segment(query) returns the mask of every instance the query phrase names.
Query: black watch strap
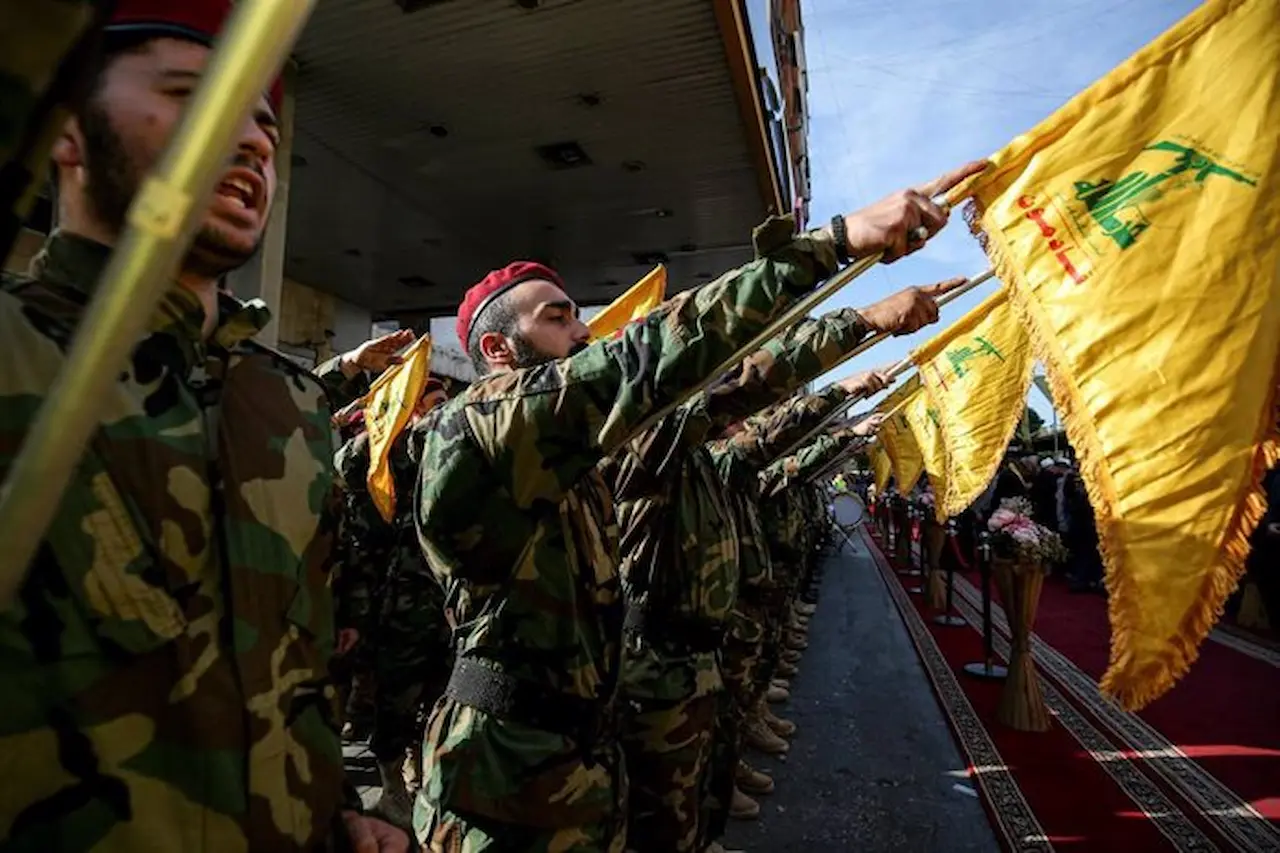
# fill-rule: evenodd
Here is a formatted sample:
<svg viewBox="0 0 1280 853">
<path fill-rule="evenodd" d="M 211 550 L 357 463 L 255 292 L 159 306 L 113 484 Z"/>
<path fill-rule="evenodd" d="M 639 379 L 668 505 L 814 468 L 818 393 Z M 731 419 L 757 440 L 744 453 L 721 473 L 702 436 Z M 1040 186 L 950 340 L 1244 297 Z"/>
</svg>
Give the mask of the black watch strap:
<svg viewBox="0 0 1280 853">
<path fill-rule="evenodd" d="M 839 263 L 843 265 L 850 263 L 850 257 L 848 251 L 848 244 L 846 224 L 844 216 L 836 215 L 831 218 L 831 229 L 834 239 L 836 256 Z"/>
</svg>

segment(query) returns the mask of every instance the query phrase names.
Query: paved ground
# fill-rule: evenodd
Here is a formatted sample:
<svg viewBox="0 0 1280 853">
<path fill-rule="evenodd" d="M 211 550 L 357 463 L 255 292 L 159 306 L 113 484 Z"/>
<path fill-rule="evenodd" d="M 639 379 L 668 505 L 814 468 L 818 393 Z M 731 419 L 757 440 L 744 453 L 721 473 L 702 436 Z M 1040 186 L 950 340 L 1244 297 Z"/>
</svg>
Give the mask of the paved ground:
<svg viewBox="0 0 1280 853">
<path fill-rule="evenodd" d="M 977 796 L 963 774 L 964 764 L 898 614 L 863 544 L 857 543 L 827 560 L 819 609 L 812 620 L 809 643 L 789 704 L 775 707 L 775 713 L 797 722 L 798 730 L 785 761 L 750 756 L 755 765 L 772 773 L 778 785 L 774 794 L 761 798 L 762 814 L 758 822 L 735 824 L 725 846 L 757 853 L 780 851 L 891 851 L 963 853 L 999 850 Z"/>
<path fill-rule="evenodd" d="M 897 612 L 861 543 L 828 559 L 819 609 L 812 622 L 809 645 L 788 705 L 775 706 L 775 712 L 795 721 L 799 728 L 788 757 L 780 761 L 752 755 L 755 765 L 772 773 L 779 785 L 775 794 L 761 798 L 762 814 L 758 822 L 734 824 L 726 846 L 755 853 L 814 852 L 994 853 L 998 848 L 976 794 L 963 775 L 963 763 Z M 368 804 L 376 800 L 378 776 L 364 744 L 345 745 L 348 770 Z"/>
</svg>

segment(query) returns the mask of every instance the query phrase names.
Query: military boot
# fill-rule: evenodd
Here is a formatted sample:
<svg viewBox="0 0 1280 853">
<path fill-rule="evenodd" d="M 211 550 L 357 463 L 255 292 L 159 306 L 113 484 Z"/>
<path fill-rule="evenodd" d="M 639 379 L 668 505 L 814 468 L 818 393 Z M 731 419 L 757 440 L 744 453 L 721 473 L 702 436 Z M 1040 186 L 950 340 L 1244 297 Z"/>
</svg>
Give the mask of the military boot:
<svg viewBox="0 0 1280 853">
<path fill-rule="evenodd" d="M 770 682 L 770 686 L 775 686 L 780 687 L 789 691 L 790 687 L 790 683 L 787 679 L 780 677 L 774 677 Z"/>
<path fill-rule="evenodd" d="M 770 703 L 781 703 L 789 700 L 790 694 L 788 689 L 771 683 L 766 693 L 766 700 Z"/>
<path fill-rule="evenodd" d="M 405 761 L 404 755 L 392 760 L 377 762 L 382 788 L 379 799 L 370 810 L 384 817 L 391 823 L 401 826 L 412 826 L 412 800 L 405 785 L 403 773 Z"/>
<path fill-rule="evenodd" d="M 729 812 L 729 818 L 745 821 L 757 819 L 760 813 L 760 805 L 735 786 L 732 797 Z"/>
<path fill-rule="evenodd" d="M 745 743 L 749 746 L 766 755 L 781 755 L 789 751 L 789 744 L 775 733 L 759 714 L 753 714 L 745 723 L 742 730 Z"/>
<path fill-rule="evenodd" d="M 754 769 L 744 760 L 739 760 L 735 770 L 735 782 L 738 788 L 748 794 L 757 796 L 771 794 L 775 788 L 774 780 L 766 773 Z"/>
<path fill-rule="evenodd" d="M 724 847 L 719 841 L 713 841 L 705 848 L 704 853 L 745 853 L 744 850 L 734 848 L 734 849 Z"/>
<path fill-rule="evenodd" d="M 789 632 L 785 639 L 786 648 L 797 651 L 802 651 L 808 648 L 808 641 L 802 636 L 795 633 Z"/>
<path fill-rule="evenodd" d="M 792 678 L 799 672 L 795 664 L 784 659 L 777 665 L 777 674 L 785 678 Z"/>
<path fill-rule="evenodd" d="M 801 600 L 797 600 L 793 606 L 794 611 L 798 614 L 805 617 L 812 616 L 816 611 L 816 604 Z"/>
<path fill-rule="evenodd" d="M 780 660 L 786 663 L 794 665 L 798 664 L 802 658 L 802 653 L 799 651 L 788 649 L 783 652 L 780 657 Z"/>
<path fill-rule="evenodd" d="M 788 738 L 794 736 L 797 728 L 795 722 L 781 718 L 773 714 L 771 710 L 763 706 L 760 712 L 762 718 L 765 723 L 774 733 L 783 738 Z"/>
</svg>

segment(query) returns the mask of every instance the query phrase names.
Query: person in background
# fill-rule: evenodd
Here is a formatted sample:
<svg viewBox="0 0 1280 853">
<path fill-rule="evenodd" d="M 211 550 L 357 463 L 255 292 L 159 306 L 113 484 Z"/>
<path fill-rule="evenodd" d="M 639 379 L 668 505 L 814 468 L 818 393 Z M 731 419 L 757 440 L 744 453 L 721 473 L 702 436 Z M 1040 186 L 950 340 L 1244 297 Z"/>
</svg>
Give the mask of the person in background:
<svg viewBox="0 0 1280 853">
<path fill-rule="evenodd" d="M 332 470 L 331 396 L 363 370 L 383 370 L 403 342 L 373 342 L 341 357 L 335 374 L 318 377 L 252 339 L 270 318 L 261 302 L 240 303 L 217 287 L 220 277 L 248 261 L 259 248 L 276 184 L 278 89 L 259 98 L 244 123 L 189 251 L 110 390 L 110 403 L 63 497 L 14 605 L 0 615 L 0 689 L 6 783 L 0 786 L 0 847 L 8 853 L 130 853 L 137 850 L 226 851 L 408 851 L 410 837 L 390 824 L 363 815 L 354 788 L 346 787 L 328 669 L 335 642 L 331 580 L 339 502 Z M 65 366 L 65 350 L 125 225 L 127 212 L 146 175 L 163 151 L 198 80 L 231 4 L 217 0 L 117 0 L 87 96 L 53 145 L 59 223 L 25 277 L 5 278 L 0 299 L 1 478 L 5 477 L 49 387 Z"/>
</svg>

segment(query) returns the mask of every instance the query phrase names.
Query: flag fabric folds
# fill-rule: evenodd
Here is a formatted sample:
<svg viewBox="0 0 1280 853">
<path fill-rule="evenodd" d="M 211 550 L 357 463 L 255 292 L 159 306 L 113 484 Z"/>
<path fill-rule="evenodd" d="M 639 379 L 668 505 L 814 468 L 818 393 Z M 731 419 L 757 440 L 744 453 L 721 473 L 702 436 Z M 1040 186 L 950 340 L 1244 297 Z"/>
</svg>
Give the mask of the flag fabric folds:
<svg viewBox="0 0 1280 853">
<path fill-rule="evenodd" d="M 877 495 L 882 495 L 892 475 L 892 463 L 885 450 L 882 442 L 878 440 L 869 446 L 869 454 L 872 467 Z"/>
<path fill-rule="evenodd" d="M 644 317 L 664 301 L 667 282 L 666 268 L 659 265 L 587 322 L 592 339 L 606 338 L 619 332 L 627 323 Z"/>
<path fill-rule="evenodd" d="M 928 410 L 936 421 L 943 471 L 933 478 L 939 521 L 961 514 L 987 489 L 1023 414 L 1034 362 L 1030 338 L 1008 301 L 1007 294 L 1002 288 L 944 331 L 911 354 L 922 380 Z"/>
<path fill-rule="evenodd" d="M 1111 659 L 1101 687 L 1132 710 L 1164 694 L 1186 671 L 1244 571 L 1250 535 L 1265 509 L 1260 477 L 1279 458 L 1276 393 L 1280 350 L 1280 4 L 1275 0 L 1211 0 L 994 157 L 993 167 L 958 190 L 954 197 L 973 196 L 969 214 L 1045 367 L 1096 512 L 1110 595 Z"/>
<path fill-rule="evenodd" d="M 922 388 L 919 375 L 915 374 L 892 391 L 879 403 L 875 411 L 887 416 L 877 432 L 878 441 L 882 445 L 892 464 L 892 471 L 898 492 L 905 495 L 915 486 L 925 467 L 922 449 L 918 443 L 905 412 L 908 407 L 918 402 L 922 395 Z"/>
<path fill-rule="evenodd" d="M 384 519 L 391 521 L 395 513 L 396 497 L 390 461 L 391 448 L 396 439 L 408 424 L 429 380 L 432 346 L 430 337 L 424 334 L 403 354 L 403 362 L 388 369 L 377 378 L 364 398 L 365 424 L 369 440 L 370 462 L 367 480 L 368 489 L 373 502 Z"/>
</svg>

